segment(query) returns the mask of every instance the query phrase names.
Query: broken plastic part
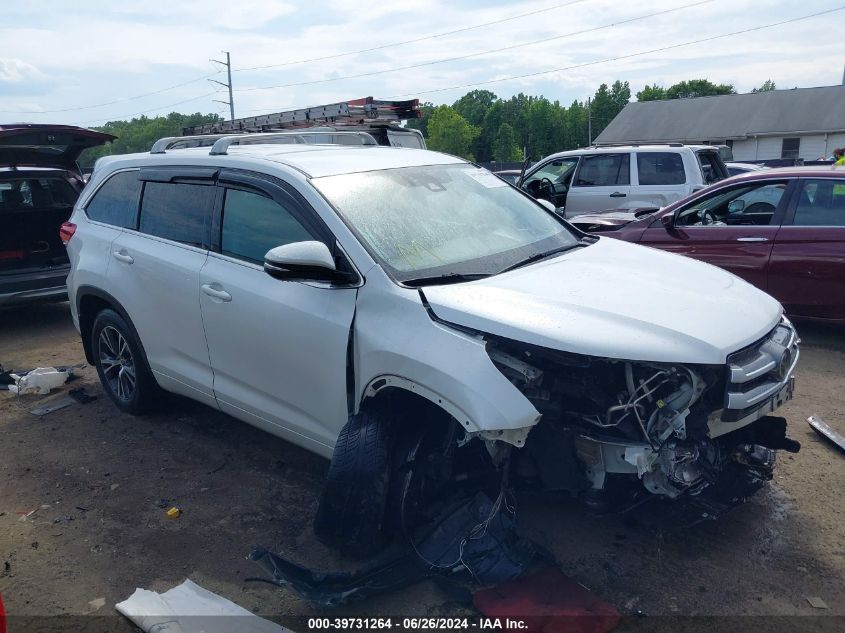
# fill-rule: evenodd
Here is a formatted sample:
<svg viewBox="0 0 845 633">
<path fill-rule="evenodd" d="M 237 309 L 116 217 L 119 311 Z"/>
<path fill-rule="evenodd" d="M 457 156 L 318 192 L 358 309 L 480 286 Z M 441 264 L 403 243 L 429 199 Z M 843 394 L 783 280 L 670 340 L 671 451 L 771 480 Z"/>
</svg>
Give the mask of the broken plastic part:
<svg viewBox="0 0 845 633">
<path fill-rule="evenodd" d="M 51 390 L 64 384 L 69 378 L 73 372 L 72 368 L 62 371 L 54 367 L 39 367 L 29 372 L 22 376 L 15 374 L 10 375 L 15 380 L 15 384 L 11 384 L 8 388 L 10 392 L 20 395 L 33 394 L 48 394 Z"/>
<path fill-rule="evenodd" d="M 478 493 L 474 498 L 459 507 L 443 519 L 426 538 L 416 546 L 416 552 L 408 549 L 387 560 L 377 561 L 359 571 L 343 573 L 313 571 L 285 559 L 262 548 L 257 548 L 248 557 L 270 575 L 270 579 L 252 579 L 292 588 L 308 601 L 327 607 L 331 607 L 362 600 L 370 596 L 411 585 L 430 577 L 450 577 L 467 571 L 480 585 L 492 585 L 517 577 L 536 556 L 532 544 L 516 537 L 512 519 L 504 513 L 494 511 L 494 504 L 484 493 Z"/>
</svg>

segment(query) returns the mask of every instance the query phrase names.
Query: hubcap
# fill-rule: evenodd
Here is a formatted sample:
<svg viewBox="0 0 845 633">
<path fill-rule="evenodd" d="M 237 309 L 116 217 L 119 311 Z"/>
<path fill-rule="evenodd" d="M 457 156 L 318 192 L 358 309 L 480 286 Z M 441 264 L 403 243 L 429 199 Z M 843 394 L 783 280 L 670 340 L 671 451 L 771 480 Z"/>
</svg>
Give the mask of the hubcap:
<svg viewBox="0 0 845 633">
<path fill-rule="evenodd" d="M 113 393 L 122 401 L 130 400 L 135 390 L 136 382 L 136 375 L 134 359 L 127 341 L 120 331 L 112 326 L 107 326 L 101 330 L 99 338 L 99 362 L 106 382 Z"/>
</svg>

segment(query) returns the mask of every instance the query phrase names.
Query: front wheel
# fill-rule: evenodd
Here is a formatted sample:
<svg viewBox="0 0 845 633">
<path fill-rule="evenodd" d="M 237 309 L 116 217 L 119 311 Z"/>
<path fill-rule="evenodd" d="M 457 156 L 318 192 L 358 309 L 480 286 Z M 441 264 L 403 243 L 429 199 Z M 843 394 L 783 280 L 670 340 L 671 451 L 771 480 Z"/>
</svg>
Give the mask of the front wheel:
<svg viewBox="0 0 845 633">
<path fill-rule="evenodd" d="M 106 308 L 97 315 L 92 330 L 93 355 L 98 375 L 105 391 L 115 404 L 124 412 L 137 415 L 148 411 L 154 400 L 156 385 L 143 356 L 140 345 L 127 323 L 117 312 Z"/>
</svg>

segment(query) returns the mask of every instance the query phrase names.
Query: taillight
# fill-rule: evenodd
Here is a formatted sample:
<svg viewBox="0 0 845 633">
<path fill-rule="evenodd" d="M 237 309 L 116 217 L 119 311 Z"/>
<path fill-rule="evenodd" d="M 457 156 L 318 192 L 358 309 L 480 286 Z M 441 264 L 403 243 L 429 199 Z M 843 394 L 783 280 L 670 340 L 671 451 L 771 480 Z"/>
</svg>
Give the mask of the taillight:
<svg viewBox="0 0 845 633">
<path fill-rule="evenodd" d="M 75 233 L 77 227 L 76 224 L 70 222 L 66 222 L 61 225 L 59 233 L 60 238 L 63 244 L 67 245 Z"/>
</svg>

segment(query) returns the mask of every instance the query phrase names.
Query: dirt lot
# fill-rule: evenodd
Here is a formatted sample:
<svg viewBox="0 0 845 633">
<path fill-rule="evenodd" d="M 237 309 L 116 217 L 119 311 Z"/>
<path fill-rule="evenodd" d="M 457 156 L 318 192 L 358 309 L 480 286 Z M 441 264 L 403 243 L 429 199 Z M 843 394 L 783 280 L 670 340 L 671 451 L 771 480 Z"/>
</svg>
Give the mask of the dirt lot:
<svg viewBox="0 0 845 633">
<path fill-rule="evenodd" d="M 86 367 L 77 381 L 46 397 L 30 396 L 18 400 L 0 391 L 0 564 L 0 590 L 9 613 L 31 615 L 85 614 L 93 611 L 90 600 L 106 598 L 98 614 L 114 614 L 112 606 L 140 587 L 164 591 L 188 577 L 250 609 L 267 614 L 315 614 L 290 591 L 243 581 L 261 571 L 244 558 L 257 543 L 313 567 L 345 566 L 315 540 L 310 528 L 327 462 L 209 408 L 179 399 L 168 399 L 163 413 L 141 419 L 120 414 L 102 393 L 94 368 Z M 806 325 L 799 328 L 804 339 L 796 399 L 785 408 L 792 436 L 804 445 L 799 455 L 783 455 L 774 482 L 745 506 L 720 519 L 683 530 L 660 530 L 626 517 L 597 518 L 573 503 L 539 496 L 520 499 L 520 522 L 523 530 L 551 550 L 565 572 L 628 614 L 640 610 L 649 615 L 845 615 L 845 457 L 810 429 L 804 419 L 814 413 L 845 432 L 845 330 Z M 84 357 L 65 304 L 0 310 L 0 363 L 9 368 L 81 363 Z M 347 609 L 347 614 L 454 615 L 466 611 L 432 583 L 428 582 Z M 78 404 L 38 419 L 28 410 L 79 385 L 100 399 L 85 405 Z M 826 612 L 813 609 L 805 598 L 819 596 L 831 607 Z M 164 510 L 174 504 L 184 511 L 179 519 L 167 519 Z M 129 625 L 115 619 L 118 630 L 132 630 Z M 828 625 L 842 618 L 823 618 Z"/>
</svg>

